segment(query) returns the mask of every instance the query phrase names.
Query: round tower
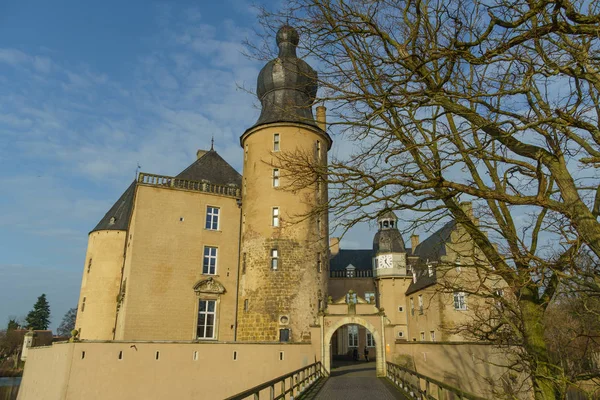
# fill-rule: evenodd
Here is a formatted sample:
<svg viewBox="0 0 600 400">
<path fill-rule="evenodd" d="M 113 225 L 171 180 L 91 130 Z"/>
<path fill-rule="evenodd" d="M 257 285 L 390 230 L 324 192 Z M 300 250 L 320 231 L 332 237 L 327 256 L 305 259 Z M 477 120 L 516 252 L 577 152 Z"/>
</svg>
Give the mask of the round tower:
<svg viewBox="0 0 600 400">
<path fill-rule="evenodd" d="M 327 202 L 327 184 L 317 180 L 300 188 L 292 187 L 293 168 L 283 169 L 280 158 L 299 154 L 315 163 L 325 165 L 332 140 L 324 130 L 324 116 L 315 122 L 312 111 L 317 89 L 317 74 L 307 63 L 297 57 L 296 48 L 299 42 L 298 32 L 292 27 L 284 26 L 277 32 L 278 57 L 268 62 L 260 72 L 257 83 L 257 95 L 263 106 L 258 121 L 241 136 L 240 140 L 244 153 L 242 208 L 242 230 L 237 341 L 310 341 L 310 328 L 324 304 L 327 278 L 328 222 L 326 213 L 315 213 L 315 206 Z M 318 114 L 325 113 L 322 107 Z"/>
</svg>

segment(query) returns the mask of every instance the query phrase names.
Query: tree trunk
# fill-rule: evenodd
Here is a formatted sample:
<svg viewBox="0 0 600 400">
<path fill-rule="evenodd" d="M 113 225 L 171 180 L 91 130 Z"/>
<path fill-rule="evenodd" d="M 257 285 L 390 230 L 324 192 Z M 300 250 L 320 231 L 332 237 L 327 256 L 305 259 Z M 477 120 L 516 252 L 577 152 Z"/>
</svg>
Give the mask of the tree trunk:
<svg viewBox="0 0 600 400">
<path fill-rule="evenodd" d="M 545 307 L 536 301 L 537 296 L 533 289 L 526 289 L 522 290 L 522 296 L 519 302 L 523 317 L 524 343 L 525 351 L 529 354 L 532 381 L 535 399 L 542 400 L 560 398 L 560 391 L 559 379 L 560 372 L 556 371 L 557 367 L 550 364 L 549 356 L 547 346 L 545 340 L 543 320 Z"/>
</svg>

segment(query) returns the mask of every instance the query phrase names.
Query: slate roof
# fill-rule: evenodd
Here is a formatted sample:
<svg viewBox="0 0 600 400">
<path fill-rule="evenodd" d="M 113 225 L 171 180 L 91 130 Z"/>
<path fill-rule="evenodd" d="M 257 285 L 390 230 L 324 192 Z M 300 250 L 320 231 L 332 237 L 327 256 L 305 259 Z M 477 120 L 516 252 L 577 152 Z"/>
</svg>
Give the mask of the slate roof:
<svg viewBox="0 0 600 400">
<path fill-rule="evenodd" d="M 450 240 L 450 236 L 456 225 L 455 221 L 450 221 L 417 246 L 415 250 L 415 255 L 420 257 L 419 261 L 413 268 L 417 275 L 417 280 L 412 282 L 407 289 L 406 296 L 423 289 L 436 283 L 437 279 L 437 273 L 435 264 L 433 266 L 433 274 L 429 277 L 427 261 L 434 263 L 439 261 L 442 255 L 446 255 L 446 248 L 445 244 Z"/>
<path fill-rule="evenodd" d="M 455 221 L 450 221 L 437 231 L 432 234 L 432 235 L 422 242 L 415 248 L 414 255 L 419 257 L 425 261 L 427 260 L 432 261 L 439 261 L 440 257 L 446 255 L 445 243 L 450 240 L 450 235 L 456 224 Z"/>
<path fill-rule="evenodd" d="M 339 271 L 344 270 L 350 263 L 358 270 L 368 270 L 372 269 L 372 259 L 374 256 L 374 251 L 370 249 L 366 250 L 355 250 L 351 249 L 347 250 L 340 249 L 338 253 L 330 259 L 330 271 Z"/>
<path fill-rule="evenodd" d="M 133 200 L 135 192 L 136 181 L 133 181 L 129 187 L 125 191 L 104 216 L 92 231 L 107 230 L 127 230 L 130 216 L 133 206 Z M 115 218 L 113 223 L 111 223 L 111 218 Z"/>
<path fill-rule="evenodd" d="M 392 252 L 401 253 L 406 252 L 405 246 L 401 234 L 398 229 L 394 228 L 388 229 L 379 230 L 375 235 L 373 241 L 373 249 L 375 253 L 384 252 Z"/>
<path fill-rule="evenodd" d="M 213 184 L 226 185 L 232 184 L 233 185 L 241 186 L 242 176 L 215 151 L 211 149 L 202 153 L 199 151 L 200 157 L 189 166 L 176 176 L 177 178 L 198 181 L 206 180 Z"/>
</svg>

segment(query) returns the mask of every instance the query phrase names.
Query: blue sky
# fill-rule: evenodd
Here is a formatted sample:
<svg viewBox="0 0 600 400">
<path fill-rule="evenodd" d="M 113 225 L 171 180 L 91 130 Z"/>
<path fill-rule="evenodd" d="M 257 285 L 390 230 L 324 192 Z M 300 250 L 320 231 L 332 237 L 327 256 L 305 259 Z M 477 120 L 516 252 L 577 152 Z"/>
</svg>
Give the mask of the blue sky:
<svg viewBox="0 0 600 400">
<path fill-rule="evenodd" d="M 244 0 L 225 0 L 218 2 L 178 1 L 164 3 L 138 0 L 93 2 L 71 1 L 34 1 L 0 2 L 0 199 L 0 329 L 11 315 L 22 317 L 29 311 L 40 294 L 46 292 L 52 308 L 52 328 L 56 327 L 67 310 L 77 304 L 88 234 L 132 180 L 138 163 L 143 171 L 168 175 L 178 173 L 194 160 L 196 149 L 209 147 L 212 134 L 218 152 L 241 172 L 241 151 L 237 137 L 258 118 L 257 99 L 239 87 L 253 88 L 262 63 L 243 56 L 243 40 L 256 38 L 253 29 L 257 28 L 256 8 Z M 365 226 L 346 236 L 343 247 L 370 247 L 373 233 Z"/>
</svg>

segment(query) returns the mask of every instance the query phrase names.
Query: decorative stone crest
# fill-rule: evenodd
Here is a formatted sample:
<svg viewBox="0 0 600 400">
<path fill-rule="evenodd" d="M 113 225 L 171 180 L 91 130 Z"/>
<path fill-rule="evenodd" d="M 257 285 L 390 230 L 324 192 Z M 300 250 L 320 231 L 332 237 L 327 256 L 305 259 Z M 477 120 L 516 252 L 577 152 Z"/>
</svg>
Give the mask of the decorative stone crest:
<svg viewBox="0 0 600 400">
<path fill-rule="evenodd" d="M 199 294 L 222 294 L 226 292 L 224 286 L 219 282 L 211 277 L 207 279 L 198 281 L 194 286 L 194 291 Z"/>
</svg>

